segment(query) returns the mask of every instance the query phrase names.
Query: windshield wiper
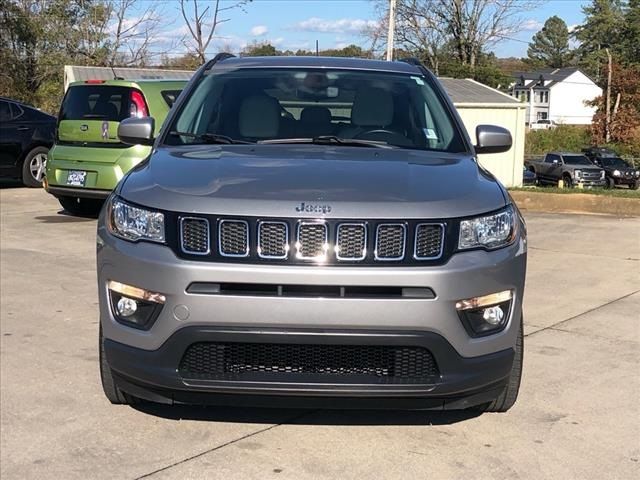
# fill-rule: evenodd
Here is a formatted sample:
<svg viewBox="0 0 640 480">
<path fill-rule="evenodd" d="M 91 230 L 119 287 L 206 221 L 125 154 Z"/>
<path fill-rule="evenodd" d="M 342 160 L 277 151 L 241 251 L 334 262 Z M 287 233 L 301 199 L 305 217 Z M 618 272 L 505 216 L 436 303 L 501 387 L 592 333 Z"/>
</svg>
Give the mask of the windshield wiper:
<svg viewBox="0 0 640 480">
<path fill-rule="evenodd" d="M 203 141 L 204 143 L 217 144 L 251 144 L 252 142 L 234 139 L 228 136 L 220 134 L 210 133 L 195 134 L 189 132 L 171 131 L 168 135 L 177 136 L 182 136 L 194 139 Z"/>
<path fill-rule="evenodd" d="M 395 148 L 395 146 L 383 141 L 379 141 L 356 139 L 352 139 L 344 138 L 332 135 L 327 135 L 323 136 L 320 136 L 304 138 L 288 138 L 263 140 L 256 142 L 260 144 L 320 144 L 318 145 L 334 144 L 348 146 L 383 148 Z"/>
</svg>

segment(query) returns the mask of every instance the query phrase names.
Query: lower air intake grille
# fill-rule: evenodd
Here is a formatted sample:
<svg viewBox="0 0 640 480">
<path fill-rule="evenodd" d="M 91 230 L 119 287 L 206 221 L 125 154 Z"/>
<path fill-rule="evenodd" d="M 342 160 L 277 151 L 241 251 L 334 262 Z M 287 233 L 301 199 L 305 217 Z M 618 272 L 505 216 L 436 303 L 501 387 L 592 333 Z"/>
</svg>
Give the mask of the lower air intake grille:
<svg viewBox="0 0 640 480">
<path fill-rule="evenodd" d="M 203 255 L 208 254 L 210 250 L 209 233 L 209 222 L 205 219 L 189 217 L 180 218 L 181 240 L 181 248 L 186 253 L 198 255 Z"/>
<path fill-rule="evenodd" d="M 416 238 L 414 255 L 416 259 L 423 259 L 436 258 L 440 256 L 442 252 L 443 226 L 439 224 L 419 224 L 416 229 Z"/>
<path fill-rule="evenodd" d="M 248 238 L 248 223 L 244 221 L 230 220 L 222 220 L 219 224 L 219 242 L 220 254 L 224 256 L 237 257 L 243 257 L 249 255 Z"/>
<path fill-rule="evenodd" d="M 270 375 L 285 375 L 293 377 L 289 381 L 295 381 L 296 376 L 313 374 L 326 376 L 317 381 L 330 380 L 327 376 L 348 380 L 350 376 L 362 381 L 363 376 L 369 376 L 372 382 L 384 380 L 389 383 L 419 382 L 436 378 L 439 374 L 436 364 L 431 352 L 421 347 L 365 345 L 328 345 L 201 342 L 193 344 L 187 349 L 180 363 L 179 370 L 182 378 L 240 380 L 258 376 L 265 379 Z"/>
</svg>

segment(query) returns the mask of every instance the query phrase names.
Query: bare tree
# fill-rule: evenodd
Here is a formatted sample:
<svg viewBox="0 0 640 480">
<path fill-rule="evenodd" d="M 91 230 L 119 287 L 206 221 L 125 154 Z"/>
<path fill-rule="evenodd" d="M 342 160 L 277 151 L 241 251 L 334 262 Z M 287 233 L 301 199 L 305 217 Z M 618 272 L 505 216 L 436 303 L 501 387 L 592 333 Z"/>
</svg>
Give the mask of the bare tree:
<svg viewBox="0 0 640 480">
<path fill-rule="evenodd" d="M 434 15 L 432 8 L 433 0 L 399 0 L 396 6 L 395 49 L 401 49 L 420 58 L 434 73 L 438 74 L 439 59 L 441 55 L 441 51 L 447 40 L 444 28 L 439 22 L 439 18 Z M 382 47 L 386 46 L 388 25 L 388 0 L 378 0 L 376 7 L 379 20 L 375 26 L 368 26 L 363 34 L 371 40 L 371 48 L 373 52 L 378 52 Z"/>
<path fill-rule="evenodd" d="M 396 32 L 397 46 L 414 53 L 427 63 L 430 68 L 437 72 L 445 47 L 452 48 L 458 61 L 464 65 L 475 66 L 482 50 L 518 31 L 523 21 L 520 14 L 539 2 L 539 0 L 398 0 L 396 15 Z M 376 0 L 378 6 L 379 28 L 371 29 L 365 33 L 376 47 L 384 38 L 383 32 L 388 10 L 388 0 Z"/>
<path fill-rule="evenodd" d="M 175 45 L 166 45 L 163 50 L 152 50 L 152 47 L 159 45 L 158 36 L 161 28 L 167 25 L 162 19 L 162 13 L 159 9 L 157 0 L 143 2 L 144 9 L 132 16 L 132 11 L 136 11 L 138 5 L 143 3 L 139 0 L 112 0 L 107 3 L 111 21 L 110 27 L 109 64 L 140 65 L 146 65 L 152 57 L 159 56 L 171 50 Z"/>
<path fill-rule="evenodd" d="M 253 0 L 241 0 L 222 6 L 220 0 L 215 0 L 211 9 L 209 5 L 203 9 L 198 0 L 180 0 L 180 10 L 183 18 L 188 28 L 191 38 L 190 42 L 185 41 L 185 45 L 189 48 L 193 48 L 201 63 L 206 62 L 206 52 L 210 44 L 216 30 L 219 25 L 230 20 L 227 16 L 230 10 L 241 9 Z M 192 17 L 188 10 L 188 4 L 193 4 L 193 12 Z"/>
</svg>

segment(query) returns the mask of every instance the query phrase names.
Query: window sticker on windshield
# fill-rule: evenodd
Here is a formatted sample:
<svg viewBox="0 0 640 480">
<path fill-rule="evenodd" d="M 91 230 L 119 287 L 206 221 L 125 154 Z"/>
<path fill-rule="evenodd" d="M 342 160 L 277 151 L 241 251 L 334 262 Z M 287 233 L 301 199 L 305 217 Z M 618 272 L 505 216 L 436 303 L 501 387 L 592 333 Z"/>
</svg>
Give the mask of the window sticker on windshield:
<svg viewBox="0 0 640 480">
<path fill-rule="evenodd" d="M 424 81 L 419 77 L 411 76 L 412 79 L 419 85 L 424 85 Z"/>
<path fill-rule="evenodd" d="M 424 128 L 423 131 L 426 138 L 426 139 L 431 140 L 438 140 L 438 137 L 436 133 L 433 129 L 429 128 Z"/>
</svg>

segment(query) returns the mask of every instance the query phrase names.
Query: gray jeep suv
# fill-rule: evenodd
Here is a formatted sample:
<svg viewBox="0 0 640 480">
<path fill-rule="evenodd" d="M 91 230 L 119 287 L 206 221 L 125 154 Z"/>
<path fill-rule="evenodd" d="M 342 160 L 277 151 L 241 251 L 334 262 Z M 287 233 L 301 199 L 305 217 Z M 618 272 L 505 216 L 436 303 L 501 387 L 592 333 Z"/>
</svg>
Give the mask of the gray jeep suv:
<svg viewBox="0 0 640 480">
<path fill-rule="evenodd" d="M 476 146 L 471 143 L 455 110 L 435 77 L 415 60 L 393 62 L 313 57 L 236 58 L 223 53 L 200 68 L 179 98 L 155 140 L 153 118 L 127 119 L 120 123 L 119 136 L 123 142 L 153 145 L 151 156 L 126 175 L 105 204 L 98 223 L 97 264 L 100 305 L 100 367 L 105 394 L 112 403 L 131 403 L 142 399 L 166 403 L 347 406 L 452 409 L 474 407 L 504 412 L 514 404 L 519 387 L 522 363 L 522 308 L 527 252 L 525 224 L 505 188 L 476 162 L 476 154 L 509 150 L 511 134 L 499 127 L 478 126 Z"/>
</svg>

